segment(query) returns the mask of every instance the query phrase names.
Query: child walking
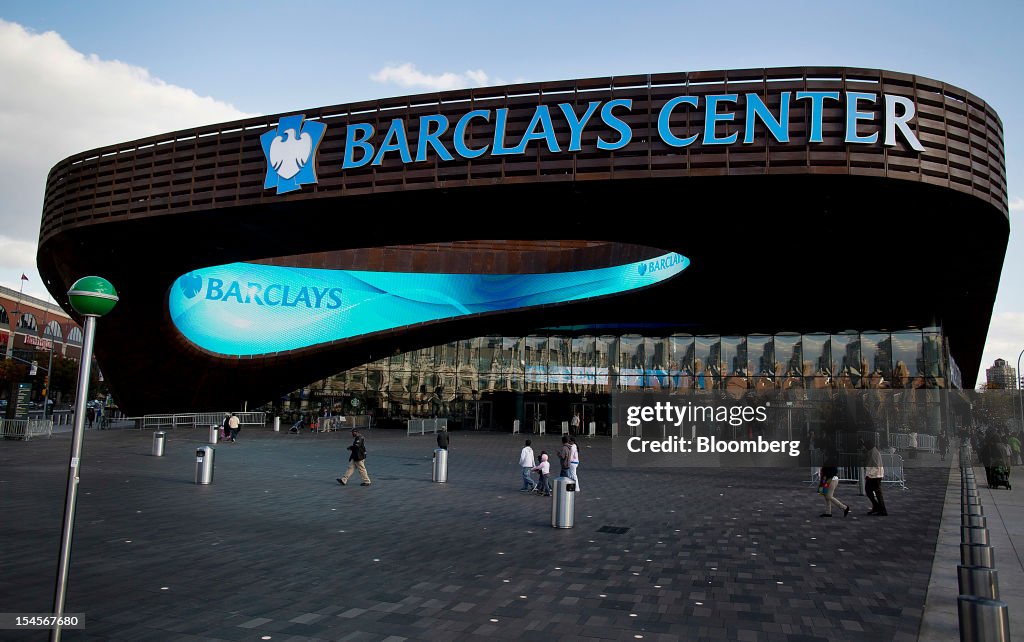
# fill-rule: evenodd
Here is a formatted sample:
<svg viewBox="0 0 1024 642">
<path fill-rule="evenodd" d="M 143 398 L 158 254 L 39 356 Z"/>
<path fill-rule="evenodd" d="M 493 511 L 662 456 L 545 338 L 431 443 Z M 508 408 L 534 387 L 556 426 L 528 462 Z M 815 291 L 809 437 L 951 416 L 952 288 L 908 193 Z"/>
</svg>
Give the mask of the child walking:
<svg viewBox="0 0 1024 642">
<path fill-rule="evenodd" d="M 549 478 L 550 480 L 550 465 L 546 451 L 542 451 L 540 457 L 540 463 L 531 470 L 538 473 L 539 477 L 536 492 L 545 496 L 551 496 Z"/>
</svg>

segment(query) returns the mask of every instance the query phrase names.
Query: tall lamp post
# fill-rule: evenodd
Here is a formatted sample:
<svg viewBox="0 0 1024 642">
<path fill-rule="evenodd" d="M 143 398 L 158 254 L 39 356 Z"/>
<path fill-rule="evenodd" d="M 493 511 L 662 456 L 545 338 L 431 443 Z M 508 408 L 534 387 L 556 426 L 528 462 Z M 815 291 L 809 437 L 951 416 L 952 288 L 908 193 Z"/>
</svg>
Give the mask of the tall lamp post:
<svg viewBox="0 0 1024 642">
<path fill-rule="evenodd" d="M 74 522 L 85 421 L 85 408 L 88 392 L 96 319 L 109 313 L 119 300 L 115 289 L 110 282 L 100 277 L 88 276 L 80 279 L 74 283 L 68 293 L 72 308 L 84 317 L 84 335 L 76 396 L 71 454 L 67 486 L 58 570 L 55 592 L 53 613 L 59 622 L 64 612 Z M 62 628 L 58 623 L 51 631 L 50 641 L 59 642 Z"/>
<path fill-rule="evenodd" d="M 1017 364 L 1017 368 L 1015 375 L 1017 378 L 1017 384 L 1019 403 L 1021 411 L 1021 428 L 1024 432 L 1024 398 L 1022 398 L 1022 382 L 1020 376 L 1020 369 L 1021 357 L 1024 356 L 1024 348 L 1018 356 Z"/>
</svg>

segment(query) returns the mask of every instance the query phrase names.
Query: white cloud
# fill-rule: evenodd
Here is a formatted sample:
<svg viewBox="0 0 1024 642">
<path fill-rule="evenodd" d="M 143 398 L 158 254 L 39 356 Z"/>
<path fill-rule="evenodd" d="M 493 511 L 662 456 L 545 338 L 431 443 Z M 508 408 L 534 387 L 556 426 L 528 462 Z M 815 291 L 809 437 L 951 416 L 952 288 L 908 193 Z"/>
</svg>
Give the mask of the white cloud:
<svg viewBox="0 0 1024 642">
<path fill-rule="evenodd" d="M 1020 197 L 1014 197 L 1009 200 L 1009 210 L 1012 212 L 1020 212 L 1024 211 L 1024 198 Z"/>
<path fill-rule="evenodd" d="M 441 91 L 496 84 L 504 84 L 498 79 L 492 79 L 484 70 L 468 70 L 463 73 L 446 72 L 434 75 L 421 72 L 411 62 L 402 64 L 386 66 L 369 77 L 377 83 L 395 84 L 401 87 L 423 89 L 431 91 Z"/>
<path fill-rule="evenodd" d="M 36 242 L 16 239 L 0 235 L 0 269 L 10 269 L 14 270 L 26 268 L 35 264 L 36 247 Z"/>
<path fill-rule="evenodd" d="M 62 158 L 92 148 L 179 129 L 235 119 L 248 116 L 228 104 L 152 77 L 146 69 L 77 52 L 57 32 L 32 33 L 18 24 L 0 19 L 0 128 L 0 158 L 4 159 L 4 171 L 0 173 L 0 193 L 5 197 L 0 217 L 0 228 L 8 237 L 0 240 L 3 265 L 26 260 L 18 270 L 29 274 L 35 265 L 35 244 L 38 237 L 44 187 L 48 170 Z M 31 242 L 32 250 L 28 254 L 22 242 Z M 14 254 L 7 256 L 7 249 L 14 249 Z"/>
</svg>

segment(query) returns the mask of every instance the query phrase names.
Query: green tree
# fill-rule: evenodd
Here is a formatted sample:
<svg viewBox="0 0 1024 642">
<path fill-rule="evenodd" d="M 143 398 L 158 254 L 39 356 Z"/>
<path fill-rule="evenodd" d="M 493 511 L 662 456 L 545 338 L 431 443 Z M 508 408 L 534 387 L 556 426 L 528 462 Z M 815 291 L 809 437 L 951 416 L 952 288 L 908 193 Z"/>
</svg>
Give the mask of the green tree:
<svg viewBox="0 0 1024 642">
<path fill-rule="evenodd" d="M 50 377 L 50 386 L 49 397 L 53 399 L 59 399 L 62 401 L 69 401 L 74 394 L 76 383 L 77 385 L 78 361 L 55 355 L 52 370 Z"/>
<path fill-rule="evenodd" d="M 17 362 L 12 359 L 0 360 L 0 396 L 8 397 L 11 385 L 15 383 L 26 381 L 28 378 L 28 367 Z"/>
</svg>

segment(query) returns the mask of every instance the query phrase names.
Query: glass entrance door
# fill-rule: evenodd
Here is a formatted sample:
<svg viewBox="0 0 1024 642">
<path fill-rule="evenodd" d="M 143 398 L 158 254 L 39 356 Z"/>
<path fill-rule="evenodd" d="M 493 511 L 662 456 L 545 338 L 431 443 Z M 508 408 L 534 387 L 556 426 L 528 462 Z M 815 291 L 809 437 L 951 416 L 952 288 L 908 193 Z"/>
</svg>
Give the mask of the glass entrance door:
<svg viewBox="0 0 1024 642">
<path fill-rule="evenodd" d="M 572 421 L 570 418 L 570 433 L 583 435 L 587 434 L 587 427 L 590 421 L 595 421 L 595 405 L 592 403 L 573 403 L 571 406 L 571 411 L 574 417 L 578 413 L 580 418 L 579 427 L 575 432 L 572 426 Z"/>
<path fill-rule="evenodd" d="M 525 427 L 534 434 L 540 433 L 539 422 L 547 420 L 547 402 L 532 402 L 528 401 L 524 403 Z"/>
<path fill-rule="evenodd" d="M 492 430 L 493 426 L 493 403 L 490 401 L 475 401 L 470 403 L 468 415 L 469 425 L 473 430 Z"/>
</svg>

